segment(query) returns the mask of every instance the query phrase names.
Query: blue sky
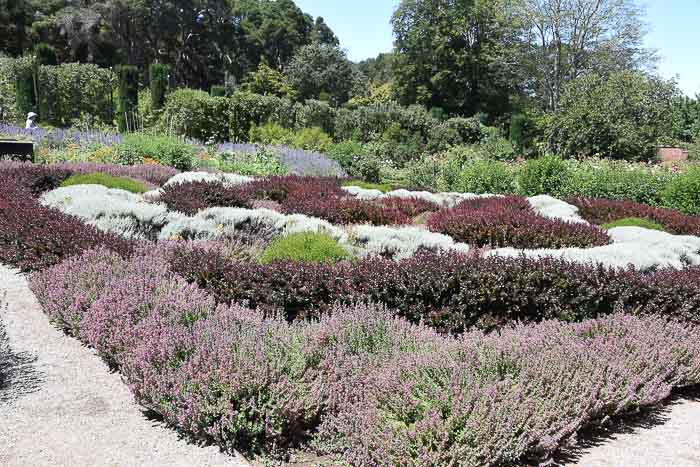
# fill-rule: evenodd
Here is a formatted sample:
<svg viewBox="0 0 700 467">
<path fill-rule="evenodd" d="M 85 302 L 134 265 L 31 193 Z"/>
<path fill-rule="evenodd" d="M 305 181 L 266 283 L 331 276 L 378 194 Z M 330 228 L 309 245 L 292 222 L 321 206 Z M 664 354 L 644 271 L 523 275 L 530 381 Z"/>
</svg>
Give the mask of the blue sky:
<svg viewBox="0 0 700 467">
<path fill-rule="evenodd" d="M 700 0 L 648 0 L 646 4 L 650 29 L 645 46 L 659 50 L 661 58 L 658 67 L 659 73 L 667 78 L 673 78 L 679 75 L 678 83 L 685 93 L 692 96 L 700 92 Z M 398 0 L 295 0 L 298 6 L 304 11 L 314 16 L 322 16 L 340 38 L 341 46 L 346 49 L 351 60 L 356 61 L 375 56 L 379 53 L 392 50 L 392 32 L 389 21 Z"/>
</svg>

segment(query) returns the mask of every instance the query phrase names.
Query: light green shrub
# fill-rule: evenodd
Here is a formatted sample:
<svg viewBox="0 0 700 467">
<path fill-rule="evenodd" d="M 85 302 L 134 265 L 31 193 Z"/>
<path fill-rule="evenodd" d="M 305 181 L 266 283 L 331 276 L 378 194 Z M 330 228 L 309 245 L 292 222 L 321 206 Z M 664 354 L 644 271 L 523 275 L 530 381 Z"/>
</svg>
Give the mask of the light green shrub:
<svg viewBox="0 0 700 467">
<path fill-rule="evenodd" d="M 693 166 L 687 169 L 681 174 L 674 176 L 662 192 L 662 198 L 664 206 L 676 209 L 688 215 L 700 215 L 700 167 Z"/>
<path fill-rule="evenodd" d="M 102 173 L 92 173 L 88 174 L 74 174 L 64 181 L 62 182 L 61 186 L 64 187 L 75 185 L 93 184 L 105 186 L 105 187 L 125 190 L 134 193 L 144 193 L 148 191 L 148 187 L 142 183 L 132 179 L 124 177 L 117 177 Z"/>
<path fill-rule="evenodd" d="M 291 145 L 294 147 L 317 152 L 325 153 L 330 149 L 333 144 L 333 139 L 318 127 L 312 128 L 305 128 L 294 133 Z"/>
<path fill-rule="evenodd" d="M 570 167 L 568 163 L 559 157 L 552 155 L 546 155 L 536 159 L 527 161 L 520 169 L 516 181 L 517 193 L 526 196 L 530 196 L 542 194 L 548 194 L 554 196 L 558 196 L 570 176 Z"/>
<path fill-rule="evenodd" d="M 304 232 L 289 235 L 276 239 L 265 249 L 260 258 L 260 263 L 270 263 L 275 261 L 284 260 L 315 262 L 335 262 L 350 257 L 349 253 L 333 238 L 329 234 Z"/>
<path fill-rule="evenodd" d="M 639 227 L 653 230 L 664 231 L 664 227 L 657 223 L 648 219 L 642 218 L 629 217 L 629 218 L 620 219 L 601 225 L 602 229 L 606 230 L 617 227 Z"/>
<path fill-rule="evenodd" d="M 170 93 L 167 97 L 161 120 L 161 125 L 166 131 L 208 142 L 222 142 L 229 139 L 229 99 L 222 97 L 211 97 L 207 92 L 191 89 L 180 89 Z"/>
<path fill-rule="evenodd" d="M 514 177 L 512 171 L 506 163 L 489 159 L 476 158 L 468 161 L 464 164 L 454 185 L 455 191 L 470 193 L 492 193 L 496 194 L 511 193 L 514 191 Z"/>
<path fill-rule="evenodd" d="M 123 141 L 116 147 L 119 163 L 129 165 L 141 163 L 147 158 L 153 159 L 164 165 L 172 166 L 180 170 L 188 170 L 192 168 L 193 160 L 197 150 L 195 147 L 176 138 L 142 133 L 135 133 L 124 136 Z"/>
</svg>

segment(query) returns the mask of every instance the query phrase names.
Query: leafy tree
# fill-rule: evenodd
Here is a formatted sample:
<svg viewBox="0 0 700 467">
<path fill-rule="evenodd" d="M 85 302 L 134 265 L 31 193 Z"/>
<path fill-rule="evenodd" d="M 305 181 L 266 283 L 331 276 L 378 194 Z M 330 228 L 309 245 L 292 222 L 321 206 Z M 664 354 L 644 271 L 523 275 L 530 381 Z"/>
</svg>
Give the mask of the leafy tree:
<svg viewBox="0 0 700 467">
<path fill-rule="evenodd" d="M 370 58 L 357 63 L 356 68 L 364 74 L 371 82 L 381 84 L 389 82 L 393 80 L 393 75 L 392 66 L 394 59 L 394 54 L 390 52 L 391 53 L 381 53 L 375 58 Z"/>
<path fill-rule="evenodd" d="M 353 84 L 351 77 L 353 73 L 353 67 L 343 51 L 336 47 L 318 43 L 314 43 L 301 48 L 299 52 L 295 55 L 287 69 L 287 76 L 291 85 L 299 94 L 302 99 L 317 99 L 325 95 L 329 96 L 330 100 L 336 105 L 347 102 L 351 95 Z"/>
<path fill-rule="evenodd" d="M 655 156 L 656 143 L 661 138 L 672 133 L 673 123 L 672 106 L 679 92 L 674 82 L 648 76 L 641 72 L 615 72 L 606 77 L 594 74 L 579 78 L 569 83 L 564 89 L 557 112 L 548 117 L 547 129 L 551 150 L 566 156 L 595 156 L 631 160 L 649 160 Z"/>
<path fill-rule="evenodd" d="M 643 11 L 634 0 L 523 0 L 517 4 L 516 15 L 523 28 L 524 53 L 520 61 L 524 68 L 523 72 L 531 85 L 531 90 L 546 109 L 555 110 L 558 106 L 565 83 L 587 74 L 594 73 L 605 75 L 616 71 L 640 69 L 653 61 L 655 55 L 642 46 L 646 30 L 642 19 Z"/>
<path fill-rule="evenodd" d="M 322 17 L 317 17 L 313 29 L 311 38 L 312 42 L 334 46 L 339 46 L 339 40 L 329 26 L 327 25 Z"/>
<path fill-rule="evenodd" d="M 296 93 L 294 89 L 290 86 L 285 77 L 281 72 L 272 68 L 262 61 L 255 72 L 249 74 L 248 79 L 243 85 L 244 90 L 254 93 L 264 95 L 274 95 L 280 97 L 295 97 Z"/>
<path fill-rule="evenodd" d="M 512 61 L 509 56 L 518 44 L 518 30 L 511 17 L 505 0 L 403 0 L 394 15 L 392 21 L 395 38 L 395 52 L 394 71 L 398 96 L 403 104 L 418 103 L 428 107 L 439 107 L 447 111 L 469 115 L 477 113 L 500 114 L 507 108 L 509 95 L 515 91 Z"/>
</svg>

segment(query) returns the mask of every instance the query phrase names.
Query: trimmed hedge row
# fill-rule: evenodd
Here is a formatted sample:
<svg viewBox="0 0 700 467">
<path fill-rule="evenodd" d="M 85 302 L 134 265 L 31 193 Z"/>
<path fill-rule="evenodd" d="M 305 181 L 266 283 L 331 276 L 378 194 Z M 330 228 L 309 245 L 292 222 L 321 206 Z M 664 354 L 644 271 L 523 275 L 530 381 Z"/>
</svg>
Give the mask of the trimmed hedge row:
<svg viewBox="0 0 700 467">
<path fill-rule="evenodd" d="M 422 253 L 398 262 L 376 257 L 354 262 L 327 264 L 280 261 L 268 265 L 231 261 L 210 251 L 182 246 L 176 249 L 172 259 L 172 270 L 211 292 L 220 303 L 244 302 L 265 312 L 281 312 L 289 319 L 320 316 L 336 303 L 370 302 L 383 304 L 413 322 L 423 322 L 443 331 L 460 332 L 473 326 L 491 328 L 515 321 L 537 321 L 548 319 L 575 321 L 612 313 L 621 308 L 641 314 L 658 314 L 700 323 L 700 316 L 695 309 L 700 303 L 700 290 L 696 285 L 700 280 L 700 268 L 691 268 L 677 272 L 664 271 L 648 275 L 632 270 L 618 270 L 579 264 L 559 260 L 468 256 L 452 253 Z"/>
</svg>

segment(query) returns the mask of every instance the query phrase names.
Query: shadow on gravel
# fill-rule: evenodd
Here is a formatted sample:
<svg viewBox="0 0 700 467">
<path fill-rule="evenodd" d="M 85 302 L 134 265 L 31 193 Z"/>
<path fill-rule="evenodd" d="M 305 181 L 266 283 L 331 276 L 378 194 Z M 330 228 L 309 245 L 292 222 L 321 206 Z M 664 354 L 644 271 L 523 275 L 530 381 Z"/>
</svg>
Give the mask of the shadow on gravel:
<svg viewBox="0 0 700 467">
<path fill-rule="evenodd" d="M 0 319 L 0 404 L 5 404 L 17 399 L 23 395 L 36 391 L 43 377 L 42 373 L 35 368 L 36 356 L 25 352 L 17 352 L 13 351 L 9 344 L 4 325 Z M 3 308 L 0 303 L 0 310 Z"/>
<path fill-rule="evenodd" d="M 655 407 L 643 409 L 637 412 L 614 418 L 606 424 L 593 427 L 584 430 L 578 434 L 573 446 L 559 450 L 553 457 L 552 462 L 547 464 L 551 466 L 560 466 L 578 461 L 586 451 L 614 439 L 621 434 L 635 433 L 641 429 L 648 429 L 666 423 L 672 406 L 684 400 L 700 400 L 700 385 L 674 390 L 669 398 L 661 404 Z"/>
</svg>

